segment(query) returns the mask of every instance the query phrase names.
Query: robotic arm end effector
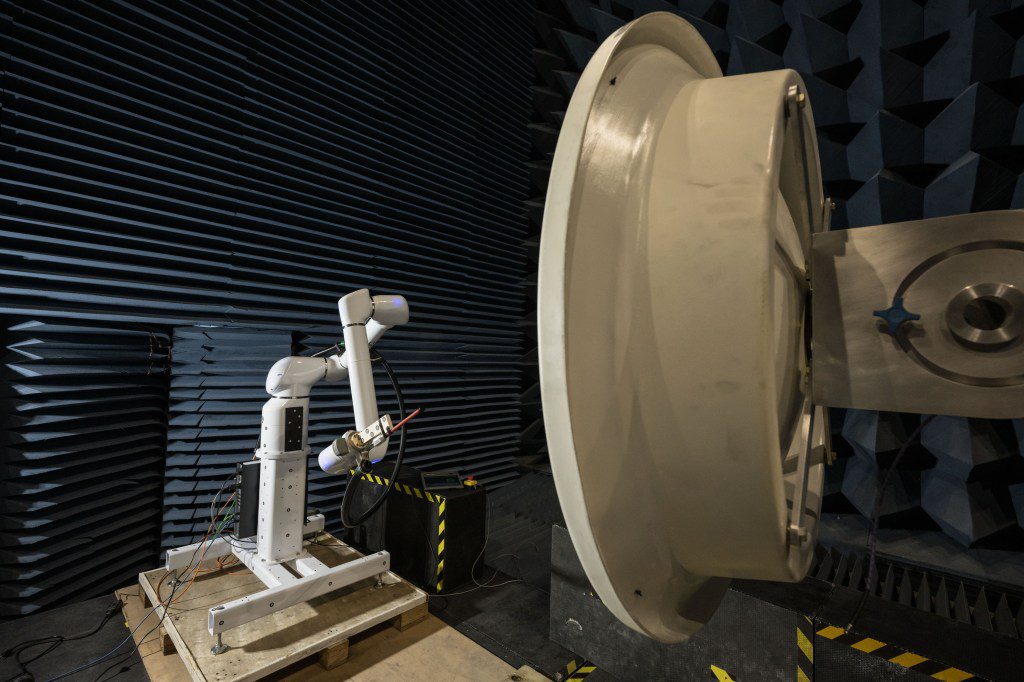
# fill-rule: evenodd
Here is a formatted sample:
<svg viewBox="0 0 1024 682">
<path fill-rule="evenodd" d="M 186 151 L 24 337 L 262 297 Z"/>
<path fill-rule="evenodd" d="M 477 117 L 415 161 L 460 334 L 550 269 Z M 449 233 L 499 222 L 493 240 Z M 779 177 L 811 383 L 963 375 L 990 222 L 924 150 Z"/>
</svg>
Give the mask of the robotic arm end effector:
<svg viewBox="0 0 1024 682">
<path fill-rule="evenodd" d="M 360 457 L 360 451 L 351 445 L 351 438 L 356 432 L 348 431 L 321 451 L 318 457 L 318 463 L 321 469 L 327 473 L 334 474 L 343 474 L 357 467 Z"/>
<path fill-rule="evenodd" d="M 359 468 L 365 471 L 369 471 L 368 463 L 375 448 L 385 443 L 393 431 L 392 421 L 389 415 L 385 415 L 361 431 L 349 430 L 321 451 L 318 457 L 318 464 L 326 473 L 339 474 L 348 473 L 351 469 Z"/>
</svg>

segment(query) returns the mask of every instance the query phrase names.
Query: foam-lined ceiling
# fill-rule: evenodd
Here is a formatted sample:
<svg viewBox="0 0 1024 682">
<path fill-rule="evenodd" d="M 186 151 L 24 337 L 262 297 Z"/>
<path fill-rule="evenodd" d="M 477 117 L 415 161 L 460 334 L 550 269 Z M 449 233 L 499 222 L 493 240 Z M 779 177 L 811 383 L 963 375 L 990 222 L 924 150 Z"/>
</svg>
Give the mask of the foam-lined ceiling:
<svg viewBox="0 0 1024 682">
<path fill-rule="evenodd" d="M 195 536 L 215 489 L 255 443 L 264 373 L 278 356 L 336 340 L 338 296 L 361 287 L 408 297 L 411 323 L 387 338 L 379 346 L 397 368 L 409 401 L 427 409 L 410 433 L 409 459 L 428 468 L 460 467 L 496 484 L 512 476 L 520 428 L 518 413 L 526 290 L 526 221 L 533 10 L 527 3 L 229 2 L 140 1 L 132 3 L 0 0 L 0 58 L 3 62 L 0 144 L 0 317 L 57 324 L 148 325 L 172 342 L 168 454 L 163 517 L 150 531 L 152 548 Z M 345 428 L 349 405 L 343 386 L 315 389 L 312 445 L 321 447 Z M 310 481 L 310 506 L 336 507 L 345 480 L 316 475 Z M 4 561 L 5 582 L 20 586 L 26 578 L 14 559 Z M 17 450 L 7 446 L 2 461 L 7 478 L 16 477 Z M 30 540 L 39 553 L 56 553 L 46 533 Z M 5 493 L 0 510 L 6 515 L 19 503 Z M 99 338 L 89 352 L 103 353 L 106 341 Z M 381 377 L 384 404 L 394 410 Z"/>
</svg>

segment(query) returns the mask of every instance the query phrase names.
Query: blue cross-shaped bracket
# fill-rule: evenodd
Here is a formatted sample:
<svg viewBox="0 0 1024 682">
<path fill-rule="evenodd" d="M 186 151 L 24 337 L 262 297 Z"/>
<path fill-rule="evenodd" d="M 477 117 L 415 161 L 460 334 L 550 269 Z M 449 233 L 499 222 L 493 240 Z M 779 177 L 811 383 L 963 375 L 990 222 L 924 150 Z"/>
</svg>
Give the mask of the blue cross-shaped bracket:
<svg viewBox="0 0 1024 682">
<path fill-rule="evenodd" d="M 903 297 L 895 297 L 889 309 L 873 311 L 873 316 L 881 318 L 885 321 L 887 326 L 883 331 L 891 335 L 895 335 L 899 328 L 907 322 L 920 319 L 920 315 L 909 312 L 903 306 Z"/>
</svg>

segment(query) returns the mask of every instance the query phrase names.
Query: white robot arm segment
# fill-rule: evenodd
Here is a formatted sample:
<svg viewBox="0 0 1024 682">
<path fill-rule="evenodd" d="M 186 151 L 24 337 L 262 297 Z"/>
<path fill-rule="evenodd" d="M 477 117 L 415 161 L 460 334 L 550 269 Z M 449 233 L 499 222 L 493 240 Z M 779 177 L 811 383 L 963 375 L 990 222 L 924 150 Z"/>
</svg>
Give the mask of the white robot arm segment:
<svg viewBox="0 0 1024 682">
<path fill-rule="evenodd" d="M 326 358 L 327 368 L 324 380 L 329 382 L 340 381 L 348 376 L 348 367 L 349 357 L 347 351 L 343 353 L 332 355 Z M 382 337 L 385 332 L 393 326 L 383 324 L 372 318 L 366 323 L 366 329 L 368 345 L 371 347 Z M 406 303 L 406 319 L 408 318 L 407 305 Z"/>
<path fill-rule="evenodd" d="M 408 305 L 404 297 L 394 295 L 370 297 L 368 290 L 362 289 L 342 297 L 338 305 L 343 328 L 346 351 L 342 356 L 329 358 L 327 376 L 332 381 L 348 375 L 351 387 L 356 430 L 363 431 L 379 420 L 369 349 L 390 327 L 407 322 L 409 317 Z M 349 438 L 350 434 L 346 433 L 321 452 L 318 458 L 319 466 L 328 473 L 345 473 L 355 464 L 361 454 L 351 448 Z M 388 443 L 386 439 L 365 455 L 371 459 L 381 459 L 387 451 Z"/>
</svg>

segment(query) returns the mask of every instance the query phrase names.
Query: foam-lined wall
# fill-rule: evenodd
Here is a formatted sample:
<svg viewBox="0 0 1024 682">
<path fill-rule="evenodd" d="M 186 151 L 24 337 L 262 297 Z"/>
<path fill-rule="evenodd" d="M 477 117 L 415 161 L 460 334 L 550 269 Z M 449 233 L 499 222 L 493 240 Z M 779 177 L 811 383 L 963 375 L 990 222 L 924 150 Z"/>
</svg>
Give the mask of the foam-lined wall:
<svg viewBox="0 0 1024 682">
<path fill-rule="evenodd" d="M 410 433 L 416 463 L 433 468 L 459 467 L 497 485 L 512 475 L 518 443 L 527 263 L 523 201 L 528 195 L 529 121 L 533 10 L 526 3 L 416 2 L 200 2 L 144 0 L 130 3 L 0 0 L 1 117 L 0 122 L 0 315 L 9 330 L 21 320 L 157 328 L 173 343 L 168 404 L 163 413 L 168 457 L 155 465 L 155 513 L 146 520 L 148 566 L 156 565 L 158 550 L 202 533 L 211 497 L 237 461 L 252 455 L 265 372 L 277 357 L 337 340 L 337 297 L 360 287 L 402 294 L 411 302 L 412 322 L 380 343 L 382 353 L 393 354 L 406 393 L 428 410 Z M 43 585 L 26 568 L 24 553 L 57 556 L 60 539 L 43 532 L 1 541 L 21 548 L 0 556 L 2 608 L 22 611 L 100 593 L 100 580 L 53 600 L 28 600 L 23 585 Z M 344 388 L 321 388 L 314 391 L 313 447 L 321 447 L 343 429 L 349 407 Z M 309 501 L 333 518 L 345 479 L 312 476 Z M 19 486 L 21 448 L 5 434 L 4 485 Z M 85 531 L 68 537 L 91 559 L 111 561 L 117 550 L 90 551 Z M 112 563 L 108 574 L 128 583 L 141 566 Z M 5 490 L 0 510 L 5 519 L 20 510 L 18 497 Z M 106 339 L 91 335 L 87 353 L 105 353 Z M 136 375 L 127 369 L 122 377 L 127 395 Z M 105 520 L 111 530 L 138 519 Z M 86 432 L 86 425 L 74 424 L 67 438 Z M 48 505 L 45 488 L 32 493 Z"/>
<path fill-rule="evenodd" d="M 800 72 L 809 93 L 817 130 L 825 193 L 837 202 L 831 226 L 845 228 L 969 212 L 1024 207 L 1024 3 L 1019 0 L 951 0 L 947 2 L 909 0 L 536 0 L 535 70 L 531 173 L 533 195 L 526 203 L 532 221 L 531 256 L 535 260 L 550 165 L 562 117 L 579 76 L 600 42 L 628 21 L 653 11 L 672 11 L 692 23 L 708 43 L 726 75 L 790 68 Z M 904 460 L 882 513 L 884 525 L 935 526 L 965 545 L 984 543 L 1024 548 L 1024 469 L 1022 423 L 936 420 L 925 434 L 925 444 Z M 871 514 L 879 478 L 915 425 L 916 417 L 839 411 L 834 422 L 835 440 L 843 456 L 829 471 L 828 492 L 844 508 Z M 535 349 L 524 364 L 531 387 L 524 392 L 524 449 L 542 454 L 545 449 Z M 535 327 L 530 326 L 530 348 L 536 349 Z"/>
<path fill-rule="evenodd" d="M 125 583 L 129 576 L 150 568 L 158 550 L 168 394 L 169 339 L 165 331 L 143 325 L 50 318 L 5 318 L 2 339 L 0 414 L 3 453 L 0 478 L 0 618 L 7 618 L 109 591 Z"/>
</svg>

